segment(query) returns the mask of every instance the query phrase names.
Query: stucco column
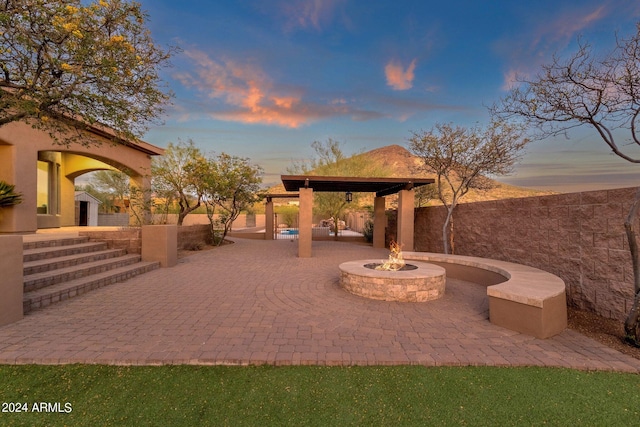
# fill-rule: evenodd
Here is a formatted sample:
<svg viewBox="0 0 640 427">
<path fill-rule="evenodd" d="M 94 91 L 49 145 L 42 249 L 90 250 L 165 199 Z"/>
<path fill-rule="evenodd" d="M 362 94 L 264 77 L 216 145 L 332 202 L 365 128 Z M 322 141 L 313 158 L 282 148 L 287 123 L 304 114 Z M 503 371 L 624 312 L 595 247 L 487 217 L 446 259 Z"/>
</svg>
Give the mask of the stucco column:
<svg viewBox="0 0 640 427">
<path fill-rule="evenodd" d="M 0 181 L 4 181 L 9 184 L 15 185 L 17 181 L 15 170 L 17 166 L 17 155 L 15 146 L 7 145 L 0 145 Z M 23 201 L 23 206 L 17 206 L 9 208 L 0 209 L 0 232 L 4 232 L 23 231 L 17 223 L 21 209 L 25 206 Z M 36 226 L 34 217 L 32 230 L 27 231 L 35 231 Z M 22 188 L 16 188 L 15 191 L 20 192 L 24 192 L 24 187 Z M 35 213 L 35 195 L 33 198 L 33 210 Z M 36 194 L 34 189 L 33 194 Z M 35 172 L 32 174 L 35 176 Z"/>
<path fill-rule="evenodd" d="M 397 227 L 397 241 L 400 245 L 403 251 L 414 251 L 414 189 L 410 190 L 401 190 L 399 193 L 398 204 Z"/>
<path fill-rule="evenodd" d="M 274 240 L 274 209 L 273 202 L 272 198 L 268 197 L 267 196 L 265 208 L 265 240 Z"/>
<path fill-rule="evenodd" d="M 7 236 L 0 236 L 0 271 L 3 277 L 0 281 L 0 315 L 0 326 L 8 324 L 19 320 L 23 318 L 23 243 L 22 236 Z"/>
<path fill-rule="evenodd" d="M 373 248 L 385 248 L 385 230 L 386 226 L 385 203 L 385 197 L 375 197 L 374 202 L 374 214 L 373 237 Z"/>
<path fill-rule="evenodd" d="M 62 152 L 61 157 L 60 189 L 61 195 L 60 226 L 64 227 L 76 225 L 75 181 L 75 178 L 78 176 L 76 167 L 81 159 L 90 160 L 88 161 L 99 163 L 104 165 L 104 163 L 78 155 Z"/>
<path fill-rule="evenodd" d="M 143 225 L 141 228 L 141 237 L 142 241 L 141 256 L 143 261 L 159 261 L 162 268 L 171 267 L 177 265 L 177 225 Z"/>
<path fill-rule="evenodd" d="M 13 233 L 27 233 L 37 231 L 37 225 L 37 159 L 38 153 L 36 148 L 26 142 L 19 148 L 12 145 L 0 145 L 0 179 L 15 186 L 15 191 L 22 194 L 22 204 L 0 210 L 0 232 Z"/>
<path fill-rule="evenodd" d="M 60 198 L 61 202 L 60 217 L 60 227 L 75 226 L 75 185 L 74 180 L 70 179 L 62 172 L 60 178 Z M 64 167 L 64 160 L 62 164 Z"/>
<path fill-rule="evenodd" d="M 307 258 L 312 256 L 312 223 L 313 191 L 311 188 L 300 188 L 299 195 L 299 245 L 298 256 L 302 258 Z"/>
</svg>

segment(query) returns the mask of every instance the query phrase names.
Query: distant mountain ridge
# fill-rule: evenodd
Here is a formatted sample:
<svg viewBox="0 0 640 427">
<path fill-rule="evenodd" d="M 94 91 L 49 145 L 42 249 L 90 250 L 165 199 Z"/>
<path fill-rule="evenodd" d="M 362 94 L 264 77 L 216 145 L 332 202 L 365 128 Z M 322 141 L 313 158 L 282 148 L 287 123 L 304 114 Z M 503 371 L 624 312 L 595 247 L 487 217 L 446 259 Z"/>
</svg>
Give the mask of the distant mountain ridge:
<svg viewBox="0 0 640 427">
<path fill-rule="evenodd" d="M 411 153 L 405 148 L 399 145 L 390 145 L 366 152 L 361 154 L 370 158 L 372 162 L 376 162 L 381 166 L 392 171 L 391 177 L 397 177 L 402 178 L 415 176 L 428 177 L 423 173 L 419 171 L 422 164 L 421 160 L 416 156 Z"/>
<path fill-rule="evenodd" d="M 400 145 L 391 145 L 372 150 L 362 154 L 371 158 L 371 160 L 390 168 L 393 177 L 411 177 L 436 178 L 435 173 L 425 172 L 422 160 Z M 489 179 L 492 184 L 492 188 L 485 191 L 472 189 L 464 197 L 460 199 L 461 203 L 467 203 L 472 202 L 536 196 L 549 194 L 553 194 L 553 192 L 515 186 L 503 183 L 497 180 Z M 431 202 L 431 204 L 439 204 L 440 202 L 436 200 Z"/>
<path fill-rule="evenodd" d="M 409 178 L 407 177 L 435 178 L 435 174 L 424 171 L 422 160 L 400 145 L 389 145 L 356 155 L 357 156 L 366 156 L 368 162 L 374 162 L 388 173 L 385 177 Z M 514 186 L 502 183 L 496 180 L 489 180 L 493 185 L 491 189 L 484 191 L 473 189 L 459 201 L 462 203 L 469 202 L 495 200 L 510 198 L 527 197 L 549 194 L 553 194 L 552 192 Z M 280 184 L 270 188 L 269 193 L 285 193 L 284 186 Z M 440 204 L 439 200 L 432 200 L 430 204 Z"/>
</svg>

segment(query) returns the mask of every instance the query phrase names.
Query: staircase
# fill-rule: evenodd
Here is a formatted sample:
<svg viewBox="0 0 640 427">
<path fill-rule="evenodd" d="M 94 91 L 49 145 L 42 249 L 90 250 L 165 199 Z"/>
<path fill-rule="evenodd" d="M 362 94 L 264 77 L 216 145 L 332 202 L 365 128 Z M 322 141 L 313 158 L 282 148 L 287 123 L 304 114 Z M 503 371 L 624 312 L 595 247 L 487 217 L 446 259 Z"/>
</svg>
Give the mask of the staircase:
<svg viewBox="0 0 640 427">
<path fill-rule="evenodd" d="M 27 313 L 107 285 L 124 281 L 137 275 L 145 273 L 159 267 L 159 262 L 142 262 L 139 254 L 127 254 L 124 249 L 107 249 L 107 242 L 90 242 L 88 237 L 68 237 L 55 239 L 29 242 L 23 243 L 24 283 L 23 312 Z"/>
</svg>

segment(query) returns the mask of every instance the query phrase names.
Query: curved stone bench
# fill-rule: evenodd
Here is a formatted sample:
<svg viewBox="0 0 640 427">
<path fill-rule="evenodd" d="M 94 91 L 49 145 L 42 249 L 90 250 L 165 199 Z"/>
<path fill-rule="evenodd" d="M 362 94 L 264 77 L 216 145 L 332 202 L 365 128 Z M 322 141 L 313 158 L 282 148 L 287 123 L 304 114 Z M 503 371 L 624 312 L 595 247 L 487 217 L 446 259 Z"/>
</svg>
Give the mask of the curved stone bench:
<svg viewBox="0 0 640 427">
<path fill-rule="evenodd" d="M 499 326 L 540 338 L 548 338 L 561 332 L 567 327 L 567 314 L 565 284 L 563 280 L 553 274 L 528 266 L 497 260 L 465 256 L 420 252 L 402 252 L 406 260 L 424 261 L 442 266 L 446 271 L 447 277 L 470 281 L 487 286 L 487 294 L 489 298 L 489 309 L 490 321 Z"/>
</svg>

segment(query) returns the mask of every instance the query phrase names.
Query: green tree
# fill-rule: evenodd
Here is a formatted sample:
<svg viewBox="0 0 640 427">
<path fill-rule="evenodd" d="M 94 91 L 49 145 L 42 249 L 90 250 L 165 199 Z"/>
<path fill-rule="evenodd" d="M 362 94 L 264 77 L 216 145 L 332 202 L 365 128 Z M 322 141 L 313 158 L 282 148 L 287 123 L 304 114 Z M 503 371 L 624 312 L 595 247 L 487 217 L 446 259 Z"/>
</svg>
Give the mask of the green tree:
<svg viewBox="0 0 640 427">
<path fill-rule="evenodd" d="M 201 206 L 203 191 L 202 181 L 209 168 L 208 161 L 202 153 L 195 145 L 191 139 L 186 142 L 180 141 L 176 144 L 169 143 L 164 155 L 152 159 L 152 188 L 157 197 L 161 197 L 167 200 L 177 200 L 179 206 L 178 225 L 182 225 L 185 217 L 191 212 Z"/>
<path fill-rule="evenodd" d="M 288 173 L 322 176 L 365 177 L 384 177 L 390 174 L 387 169 L 369 161 L 366 156 L 361 153 L 350 156 L 346 156 L 343 151 L 341 142 L 329 138 L 326 142 L 314 141 L 311 145 L 316 154 L 309 162 L 295 163 L 288 169 Z M 339 221 L 342 220 L 349 205 L 344 193 L 330 192 L 314 193 L 314 209 L 317 214 L 333 219 L 333 230 L 335 238 L 338 238 Z M 362 196 L 362 193 L 352 193 L 352 205 L 357 205 Z"/>
<path fill-rule="evenodd" d="M 514 87 L 506 97 L 492 107 L 492 111 L 507 120 L 520 121 L 536 130 L 534 137 L 540 139 L 566 133 L 573 128 L 585 126 L 591 129 L 612 151 L 615 155 L 631 163 L 640 163 L 640 158 L 635 151 L 640 145 L 640 38 L 640 22 L 636 26 L 636 33 L 626 38 L 618 38 L 615 49 L 597 56 L 589 45 L 581 42 L 577 51 L 565 59 L 556 56 L 550 63 L 543 66 L 541 72 L 531 79 L 519 78 L 519 86 Z M 634 276 L 634 299 L 624 325 L 626 340 L 633 345 L 640 346 L 640 254 L 637 238 L 636 220 L 640 204 L 640 187 L 632 203 L 625 222 L 625 228 L 632 261 Z"/>
<path fill-rule="evenodd" d="M 418 187 L 414 190 L 415 194 L 415 207 L 417 208 L 427 206 L 430 201 L 434 199 L 438 198 L 438 190 L 436 186 L 429 184 L 431 185 L 426 185 Z"/>
<path fill-rule="evenodd" d="M 164 50 L 155 45 L 146 26 L 147 16 L 138 3 L 124 0 L 100 0 L 89 3 L 79 0 L 9 0 L 0 2 L 0 126 L 17 121 L 23 121 L 48 132 L 56 142 L 63 144 L 77 142 L 87 145 L 93 143 L 79 130 L 89 125 L 106 126 L 114 131 L 117 138 L 129 140 L 142 136 L 152 122 L 160 116 L 170 97 L 159 76 L 159 71 L 166 66 L 173 49 Z"/>
<path fill-rule="evenodd" d="M 153 219 L 151 214 L 155 208 L 155 202 L 152 196 L 152 189 L 148 188 L 141 188 L 137 186 L 131 186 L 129 192 L 129 214 L 136 226 L 148 225 L 153 223 Z"/>
<path fill-rule="evenodd" d="M 299 206 L 291 205 L 287 205 L 283 206 L 278 206 L 274 207 L 274 212 L 276 213 L 278 220 L 278 224 L 286 224 L 290 227 L 294 228 L 298 228 L 299 210 Z"/>
<path fill-rule="evenodd" d="M 471 188 L 486 189 L 491 185 L 486 175 L 503 175 L 510 172 L 529 140 L 523 137 L 523 127 L 516 125 L 512 125 L 493 120 L 487 128 L 467 128 L 450 124 L 437 124 L 429 130 L 414 134 L 409 138 L 411 152 L 422 159 L 425 171 L 436 174 L 436 187 L 438 198 L 448 211 L 442 230 L 444 253 L 454 253 L 453 213 L 461 198 L 465 196 Z"/>
<path fill-rule="evenodd" d="M 262 180 L 262 169 L 258 166 L 252 165 L 248 159 L 222 153 L 209 161 L 207 171 L 203 176 L 202 183 L 203 201 L 207 209 L 207 213 L 211 225 L 212 235 L 214 243 L 221 244 L 231 229 L 232 224 L 243 210 L 250 209 L 261 197 L 259 193 Z M 220 217 L 219 222 L 222 227 L 222 236 L 216 237 L 214 231 L 215 227 L 214 216 L 217 209 Z"/>
<path fill-rule="evenodd" d="M 129 176 L 121 171 L 107 170 L 100 170 L 93 173 L 90 179 L 90 186 L 100 194 L 98 197 L 104 204 L 113 208 L 116 206 L 116 201 L 120 201 L 120 206 L 124 206 L 125 199 L 130 196 L 130 189 Z"/>
</svg>

